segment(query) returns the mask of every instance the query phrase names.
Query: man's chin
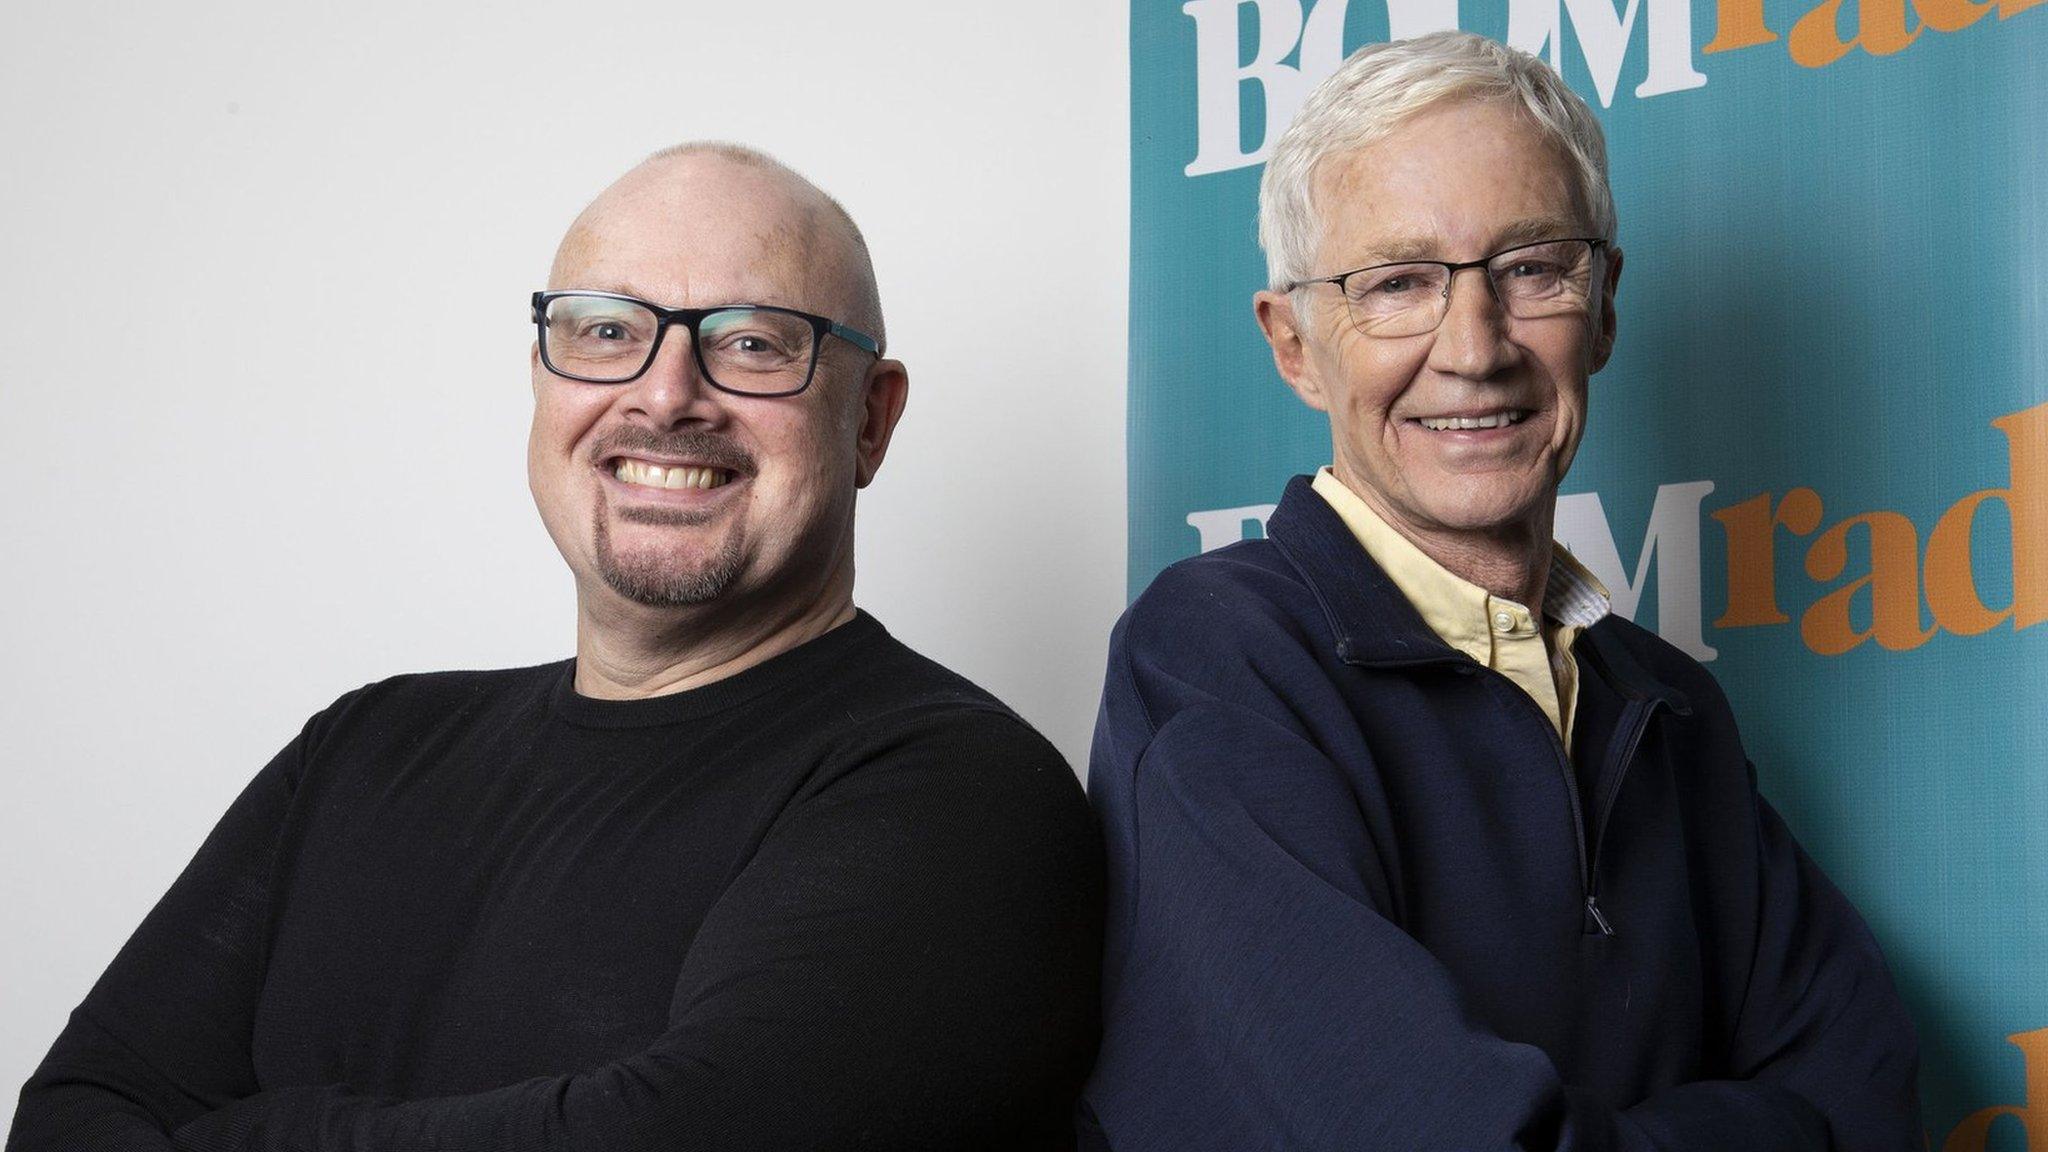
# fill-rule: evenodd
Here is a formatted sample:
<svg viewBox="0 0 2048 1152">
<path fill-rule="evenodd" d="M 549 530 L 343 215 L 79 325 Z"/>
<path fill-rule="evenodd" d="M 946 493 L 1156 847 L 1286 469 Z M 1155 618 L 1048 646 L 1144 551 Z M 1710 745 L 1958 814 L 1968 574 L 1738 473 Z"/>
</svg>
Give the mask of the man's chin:
<svg viewBox="0 0 2048 1152">
<path fill-rule="evenodd" d="M 606 585 L 619 596 L 646 607 L 673 608 L 699 605 L 714 601 L 725 594 L 738 574 L 737 553 L 728 564 L 722 556 L 714 556 L 708 562 L 686 566 L 660 561 L 640 562 L 633 558 L 615 558 L 600 565 L 600 574 Z"/>
<path fill-rule="evenodd" d="M 676 507 L 666 507 L 654 505 L 631 505 L 616 509 L 615 514 L 620 521 L 633 524 L 656 526 L 687 527 L 707 524 L 719 518 L 723 513 L 723 509 Z"/>
<path fill-rule="evenodd" d="M 1511 491 L 1488 485 L 1462 486 L 1452 482 L 1443 485 L 1423 507 L 1425 514 L 1443 529 L 1477 535 L 1494 536 L 1512 532 L 1524 526 L 1536 526 L 1547 517 L 1556 502 L 1554 489 L 1532 491 L 1516 485 Z"/>
<path fill-rule="evenodd" d="M 659 608 L 685 607 L 710 602 L 727 593 L 742 568 L 742 550 L 738 533 L 729 533 L 707 548 L 678 548 L 675 541 L 617 541 L 603 519 L 599 521 L 594 542 L 598 574 L 613 592 L 634 603 Z M 636 524 L 689 526 L 702 522 L 696 510 L 636 509 L 620 511 L 620 519 Z"/>
</svg>

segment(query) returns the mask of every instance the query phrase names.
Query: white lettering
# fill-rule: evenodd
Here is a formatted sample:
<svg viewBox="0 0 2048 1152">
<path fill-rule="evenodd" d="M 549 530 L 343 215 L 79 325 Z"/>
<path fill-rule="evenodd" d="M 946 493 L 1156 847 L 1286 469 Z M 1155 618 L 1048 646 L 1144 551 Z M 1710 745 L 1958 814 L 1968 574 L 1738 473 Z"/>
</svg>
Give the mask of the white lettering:
<svg viewBox="0 0 2048 1152">
<path fill-rule="evenodd" d="M 1703 639 L 1701 523 L 1701 504 L 1716 488 L 1712 480 L 1659 485 L 1633 576 L 1625 569 L 1598 493 L 1559 496 L 1553 530 L 1557 539 L 1609 590 L 1613 611 L 1631 621 L 1637 616 L 1653 563 L 1658 593 L 1658 634 L 1699 661 L 1711 661 L 1719 654 Z M 1184 521 L 1198 532 L 1199 552 L 1208 552 L 1245 539 L 1259 538 L 1277 505 L 1261 504 L 1191 512 Z"/>
<path fill-rule="evenodd" d="M 1277 506 L 1272 503 L 1195 512 L 1187 515 L 1185 522 L 1198 531 L 1199 551 L 1205 553 L 1245 539 L 1258 538 L 1245 530 L 1247 525 L 1256 524 L 1262 536 L 1265 523 Z"/>
<path fill-rule="evenodd" d="M 1261 164 L 1314 86 L 1334 72 L 1349 54 L 1342 36 L 1350 0 L 1314 0 L 1304 17 L 1303 0 L 1187 0 L 1181 10 L 1195 22 L 1196 156 L 1183 170 L 1190 178 Z M 1648 68 L 1634 94 L 1639 98 L 1702 87 L 1708 79 L 1694 67 L 1691 0 L 1646 0 L 1627 0 L 1618 14 L 1611 0 L 1510 0 L 1507 43 L 1548 59 L 1561 72 L 1565 21 L 1568 16 L 1603 107 L 1610 107 L 1639 14 L 1644 16 Z M 1390 39 L 1398 40 L 1458 27 L 1458 0 L 1385 0 Z M 1264 107 L 1264 130 L 1253 147 L 1245 147 L 1241 111 L 1244 85 L 1258 84 Z M 1241 8 L 1255 7 L 1258 40 L 1248 64 L 1239 34 Z M 1298 48 L 1297 65 L 1283 63 Z"/>
<path fill-rule="evenodd" d="M 1190 177 L 1262 164 L 1311 89 L 1341 66 L 1348 53 L 1342 36 L 1350 0 L 1315 0 L 1305 19 L 1300 0 L 1188 0 L 1181 10 L 1196 22 L 1197 155 L 1184 171 Z M 1386 0 L 1391 39 L 1402 39 L 1457 27 L 1457 0 Z M 1243 84 L 1259 83 L 1265 110 L 1265 130 L 1255 147 L 1244 149 L 1240 111 Z M 1258 42 L 1250 64 L 1241 64 L 1245 54 L 1239 40 L 1239 9 L 1248 4 L 1257 7 Z M 1297 66 L 1281 63 L 1298 46 Z"/>
<path fill-rule="evenodd" d="M 1611 0 L 1511 0 L 1507 44 L 1539 56 L 1547 53 L 1552 67 L 1562 73 L 1563 22 L 1568 14 L 1602 106 L 1609 108 L 1642 1 L 1628 0 L 1618 16 Z M 1649 0 L 1646 35 L 1649 60 L 1647 75 L 1633 93 L 1639 98 L 1705 86 L 1706 77 L 1693 68 L 1691 0 Z"/>
<path fill-rule="evenodd" d="M 1556 538 L 1609 589 L 1613 611 L 1627 619 L 1635 619 L 1654 556 L 1658 593 L 1658 633 L 1667 641 L 1702 662 L 1714 660 L 1718 652 L 1703 641 L 1702 580 L 1700 509 L 1703 499 L 1715 489 L 1712 481 L 1659 485 L 1633 579 L 1628 578 L 1597 492 L 1558 497 L 1554 529 Z"/>
<path fill-rule="evenodd" d="M 1280 63 L 1295 47 L 1304 27 L 1299 0 L 1189 0 L 1181 9 L 1196 23 L 1197 156 L 1184 170 L 1189 177 L 1235 169 L 1262 162 L 1307 92 L 1299 69 Z M 1241 89 L 1244 83 L 1259 83 L 1263 93 L 1266 127 L 1260 143 L 1250 151 L 1243 150 L 1240 117 Z M 1239 8 L 1248 2 L 1258 8 L 1258 42 L 1252 62 L 1240 66 Z"/>
</svg>

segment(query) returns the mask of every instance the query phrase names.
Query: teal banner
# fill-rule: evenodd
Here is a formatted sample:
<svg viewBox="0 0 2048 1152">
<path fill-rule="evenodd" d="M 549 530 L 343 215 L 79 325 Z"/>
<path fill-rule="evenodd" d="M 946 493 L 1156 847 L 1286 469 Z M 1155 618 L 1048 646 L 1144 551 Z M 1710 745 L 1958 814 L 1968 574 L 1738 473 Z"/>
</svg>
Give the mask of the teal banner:
<svg viewBox="0 0 2048 1152">
<path fill-rule="evenodd" d="M 1286 478 L 1329 462 L 1329 428 L 1279 381 L 1252 319 L 1250 297 L 1265 281 L 1254 232 L 1260 163 L 1307 91 L 1363 44 L 1457 26 L 1548 58 L 1603 119 L 1625 258 L 1616 355 L 1591 386 L 1591 427 L 1560 501 L 1558 535 L 1613 591 L 1616 608 L 1707 663 L 1730 695 L 1767 795 L 1879 935 L 1922 1034 L 1928 1147 L 1945 1152 L 2048 1149 L 2048 3 L 2043 0 L 1405 0 L 1135 0 L 1132 16 L 1132 262 L 1129 420 L 1130 592 L 1174 560 L 1258 533 Z"/>
</svg>

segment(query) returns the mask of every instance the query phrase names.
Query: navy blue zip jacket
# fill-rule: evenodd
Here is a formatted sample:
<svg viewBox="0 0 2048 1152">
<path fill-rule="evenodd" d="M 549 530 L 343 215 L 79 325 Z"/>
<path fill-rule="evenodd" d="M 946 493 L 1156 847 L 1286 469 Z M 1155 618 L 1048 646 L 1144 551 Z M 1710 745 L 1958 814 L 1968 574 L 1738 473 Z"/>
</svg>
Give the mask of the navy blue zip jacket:
<svg viewBox="0 0 2048 1152">
<path fill-rule="evenodd" d="M 1294 479 L 1268 525 L 1267 536 L 1175 564 L 1129 610 L 1115 632 L 1088 783 L 1110 846 L 1104 1042 L 1082 1109 L 1083 1144 L 1123 1151 L 1215 1149 L 1901 1150 L 1919 1147 L 1915 1034 L 1868 929 L 1759 796 L 1726 699 L 1703 667 L 1649 633 L 1612 615 L 1585 631 L 1575 647 L 1582 675 L 1572 758 L 1526 693 L 1438 639 L 1304 478 Z"/>
</svg>

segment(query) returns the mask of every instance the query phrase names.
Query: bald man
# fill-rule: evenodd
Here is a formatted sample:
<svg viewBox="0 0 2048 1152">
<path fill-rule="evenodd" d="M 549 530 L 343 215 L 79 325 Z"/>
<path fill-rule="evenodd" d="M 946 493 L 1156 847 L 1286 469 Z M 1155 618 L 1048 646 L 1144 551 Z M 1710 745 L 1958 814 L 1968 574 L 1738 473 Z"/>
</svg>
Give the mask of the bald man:
<svg viewBox="0 0 2048 1152">
<path fill-rule="evenodd" d="M 748 149 L 700 144 L 661 152 L 608 188 L 569 229 L 534 308 L 530 489 L 578 590 L 576 657 L 540 668 L 401 676 L 343 695 L 258 774 L 76 1012 L 22 1095 L 7 1149 L 221 1150 L 1043 1148 L 1071 1146 L 1068 1118 L 1096 1044 L 1101 850 L 1077 781 L 1053 749 L 990 695 L 901 645 L 853 603 L 854 500 L 880 468 L 908 392 L 905 367 L 889 357 L 868 250 L 844 209 L 789 169 Z"/>
</svg>

